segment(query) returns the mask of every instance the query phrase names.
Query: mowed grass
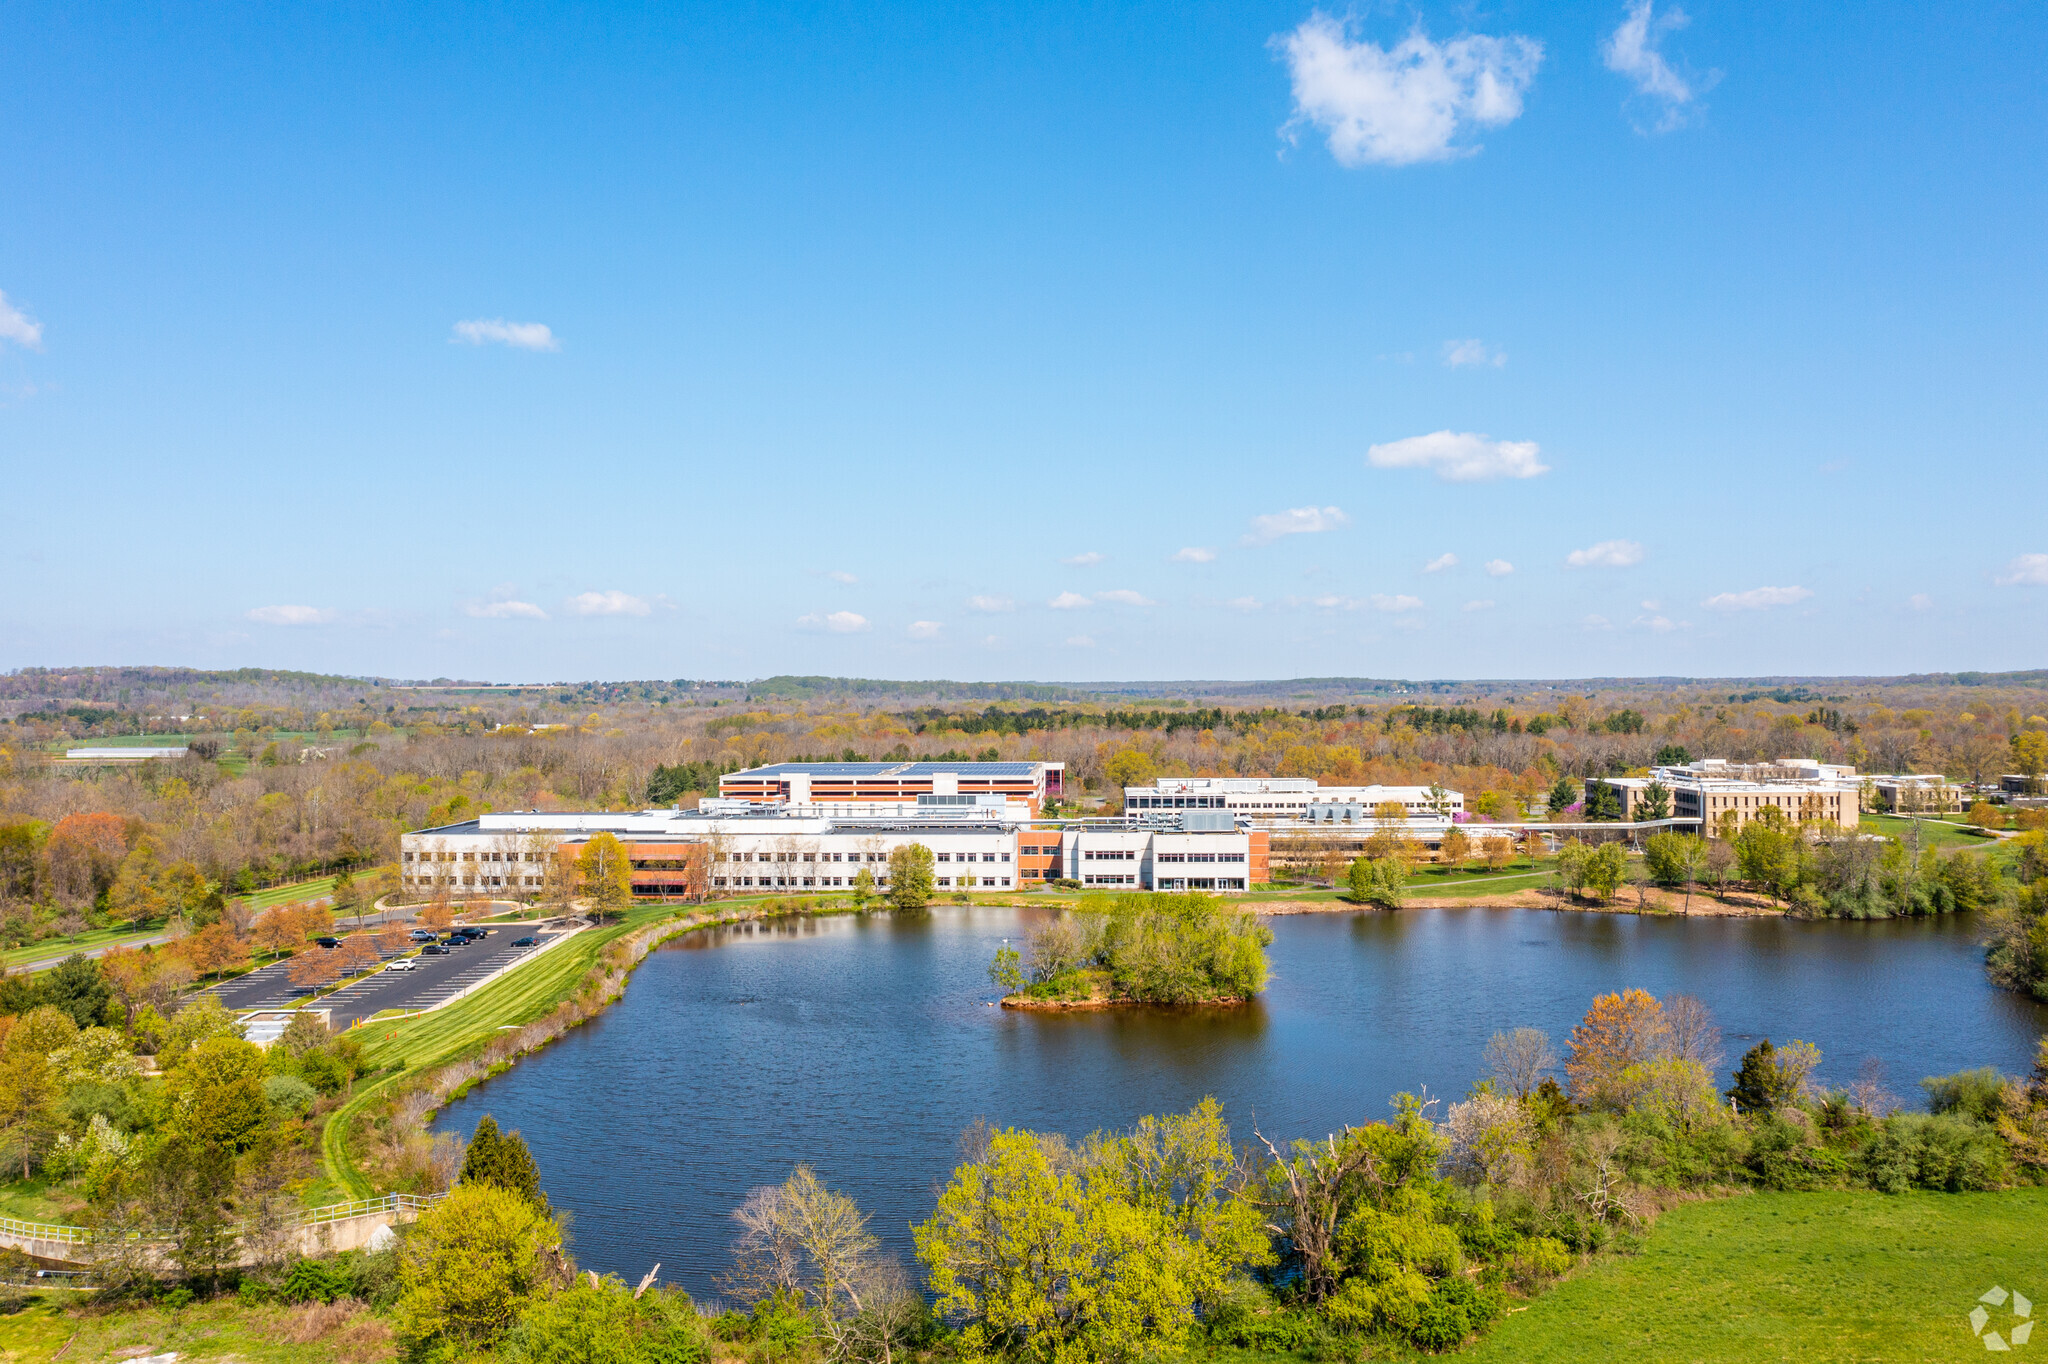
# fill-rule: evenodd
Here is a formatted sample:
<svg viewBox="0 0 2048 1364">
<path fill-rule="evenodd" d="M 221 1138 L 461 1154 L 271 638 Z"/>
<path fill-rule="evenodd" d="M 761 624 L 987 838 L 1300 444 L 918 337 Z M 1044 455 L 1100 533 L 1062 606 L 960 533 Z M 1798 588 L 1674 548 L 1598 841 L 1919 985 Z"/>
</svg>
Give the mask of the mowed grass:
<svg viewBox="0 0 2048 1364">
<path fill-rule="evenodd" d="M 1942 819 L 1924 818 L 1918 821 L 1922 848 L 1935 847 L 1945 852 L 1958 848 L 1983 848 L 1996 846 L 1997 840 L 1971 826 Z M 1904 817 L 1875 814 L 1859 815 L 1858 831 L 1876 833 L 1899 840 L 1911 847 L 1915 820 Z"/>
<path fill-rule="evenodd" d="M 1988 1194 L 1884 1196 L 1872 1193 L 1763 1194 L 1682 1206 L 1659 1219 L 1640 1254 L 1598 1261 L 1516 1312 L 1461 1358 L 1486 1364 L 1591 1364 L 1609 1360 L 1757 1364 L 1767 1361 L 1954 1361 L 1985 1355 L 1966 1318 L 1981 1294 L 1997 1285 L 2043 1303 L 2034 1315 L 2048 1319 L 2048 1189 L 2025 1189 Z M 1993 1312 L 1992 1330 L 2011 1322 L 2010 1307 Z M 2048 1348 L 2048 1335 L 2027 1344 Z"/>
<path fill-rule="evenodd" d="M 163 921 L 152 921 L 144 927 L 137 929 L 126 926 L 93 929 L 79 934 L 75 940 L 67 938 L 49 939 L 0 954 L 0 960 L 10 970 L 26 966 L 61 961 L 74 953 L 91 951 L 132 942 L 139 943 L 163 932 L 165 927 Z"/>
<path fill-rule="evenodd" d="M 290 1308 L 245 1308 L 232 1298 L 196 1303 L 174 1312 L 162 1309 L 65 1312 L 65 1304 L 85 1295 L 47 1289 L 0 1303 L 0 1364 L 38 1364 L 58 1358 L 91 1362 L 169 1352 L 188 1361 L 238 1361 L 242 1364 L 326 1364 L 334 1360 L 388 1357 L 389 1327 L 369 1321 L 309 1344 L 290 1342 L 288 1326 L 297 1314 Z"/>
</svg>

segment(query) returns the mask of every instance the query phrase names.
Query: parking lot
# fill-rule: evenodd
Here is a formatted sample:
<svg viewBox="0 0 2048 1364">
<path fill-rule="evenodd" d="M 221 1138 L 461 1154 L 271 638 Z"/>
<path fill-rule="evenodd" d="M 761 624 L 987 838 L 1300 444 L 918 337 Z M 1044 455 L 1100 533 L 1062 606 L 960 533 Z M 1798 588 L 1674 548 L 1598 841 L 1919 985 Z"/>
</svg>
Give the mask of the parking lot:
<svg viewBox="0 0 2048 1364">
<path fill-rule="evenodd" d="M 337 1031 L 386 1009 L 415 1010 L 436 1007 L 510 962 L 533 952 L 564 930 L 554 926 L 505 924 L 487 926 L 487 937 L 441 955 L 412 957 L 417 966 L 407 970 L 385 969 L 322 998 L 319 1006 L 331 1010 L 330 1026 Z M 287 959 L 212 988 L 224 1007 L 236 1012 L 290 1006 L 311 992 L 290 982 Z M 534 947 L 514 947 L 515 940 L 531 935 L 537 939 Z M 309 946 L 306 951 L 327 950 Z"/>
</svg>

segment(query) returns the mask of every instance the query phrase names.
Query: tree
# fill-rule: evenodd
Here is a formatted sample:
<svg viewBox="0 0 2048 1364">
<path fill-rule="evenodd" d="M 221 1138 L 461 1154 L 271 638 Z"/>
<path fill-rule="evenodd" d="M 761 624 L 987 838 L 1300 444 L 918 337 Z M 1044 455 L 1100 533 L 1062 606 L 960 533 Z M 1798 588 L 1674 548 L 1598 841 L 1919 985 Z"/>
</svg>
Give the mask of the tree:
<svg viewBox="0 0 2048 1364">
<path fill-rule="evenodd" d="M 1768 1112 L 1792 1103 L 1798 1096 L 1804 1082 L 1818 1062 L 1819 1052 L 1810 1044 L 1796 1041 L 1781 1051 L 1767 1037 L 1743 1055 L 1728 1096 L 1742 1112 Z"/>
<path fill-rule="evenodd" d="M 423 906 L 417 914 L 417 921 L 426 928 L 439 933 L 445 933 L 455 919 L 455 911 L 452 904 L 443 898 Z"/>
<path fill-rule="evenodd" d="M 107 896 L 108 909 L 116 917 L 133 924 L 167 916 L 173 902 L 164 885 L 164 868 L 158 847 L 154 840 L 144 836 L 124 859 Z"/>
<path fill-rule="evenodd" d="M 185 950 L 195 970 L 202 975 L 215 975 L 246 960 L 248 955 L 246 948 L 226 923 L 213 923 L 184 942 Z"/>
<path fill-rule="evenodd" d="M 1603 902 L 1613 897 L 1624 879 L 1627 863 L 1623 844 L 1609 841 L 1592 850 L 1586 861 L 1584 883 L 1585 889 Z"/>
<path fill-rule="evenodd" d="M 286 907 L 289 920 L 302 942 L 318 937 L 331 935 L 335 927 L 332 912 L 326 905 L 312 902 L 298 902 Z"/>
<path fill-rule="evenodd" d="M 2029 794 L 2040 792 L 2043 774 L 2048 771 L 2048 731 L 2033 729 L 2011 735 L 2009 743 L 2013 763 L 2019 772 L 2028 778 Z"/>
<path fill-rule="evenodd" d="M 600 831 L 592 835 L 577 858 L 577 868 L 582 896 L 587 898 L 594 916 L 600 920 L 608 915 L 622 913 L 632 900 L 631 863 L 625 846 L 612 833 Z"/>
<path fill-rule="evenodd" d="M 851 895 L 856 909 L 864 912 L 867 904 L 875 897 L 875 879 L 871 870 L 866 866 L 862 866 L 852 880 Z"/>
<path fill-rule="evenodd" d="M 1408 869 L 1404 860 L 1396 855 L 1377 858 L 1362 857 L 1351 863 L 1348 874 L 1350 898 L 1356 903 L 1369 904 L 1385 909 L 1400 909 L 1405 902 Z"/>
<path fill-rule="evenodd" d="M 353 975 L 368 969 L 378 962 L 378 951 L 367 934 L 359 932 L 341 940 L 341 945 L 333 951 L 338 975 Z"/>
<path fill-rule="evenodd" d="M 46 1149 L 62 1125 L 62 1090 L 47 1055 L 10 1045 L 0 1053 L 0 1132 L 7 1136 L 20 1155 L 22 1180 L 29 1179 L 33 1161 Z"/>
<path fill-rule="evenodd" d="M 998 950 L 987 969 L 991 980 L 1006 996 L 1020 990 L 1024 984 L 1020 953 L 1006 942 Z"/>
<path fill-rule="evenodd" d="M 1582 1104 L 1627 1107 L 1626 1097 L 1618 1084 L 1626 1068 L 1655 1058 L 1669 1033 L 1660 1002 L 1646 991 L 1634 988 L 1597 997 L 1571 1036 L 1566 1071 L 1574 1095 Z"/>
<path fill-rule="evenodd" d="M 331 902 L 335 910 L 343 914 L 354 915 L 359 921 L 362 898 L 350 869 L 344 866 L 336 873 L 331 893 Z"/>
<path fill-rule="evenodd" d="M 2000 807 L 1983 800 L 1978 800 L 1971 805 L 1966 816 L 1969 823 L 1988 830 L 2001 830 L 2007 827 L 2008 821 L 2006 812 Z"/>
<path fill-rule="evenodd" d="M 1514 857 L 1514 842 L 1510 836 L 1499 834 L 1489 834 L 1481 841 L 1481 851 L 1489 873 L 1498 873 L 1504 870 Z"/>
<path fill-rule="evenodd" d="M 1450 793 L 1438 782 L 1433 782 L 1425 789 L 1425 805 L 1438 819 L 1449 818 L 1452 812 L 1451 808 Z"/>
<path fill-rule="evenodd" d="M 1135 748 L 1125 748 L 1113 755 L 1104 766 L 1104 780 L 1120 797 L 1125 787 L 1150 785 L 1156 779 L 1157 765 L 1149 754 Z"/>
<path fill-rule="evenodd" d="M 1471 840 L 1464 830 L 1454 825 L 1446 830 L 1442 837 L 1439 851 L 1442 858 L 1453 870 L 1459 869 L 1471 855 Z"/>
<path fill-rule="evenodd" d="M 315 992 L 338 979 L 342 971 L 342 964 L 337 950 L 314 947 L 298 953 L 286 969 L 287 978 L 294 986 Z"/>
<path fill-rule="evenodd" d="M 52 1006 L 66 1013 L 77 1027 L 89 1027 L 102 1021 L 112 992 L 97 963 L 75 952 L 51 971 L 44 984 L 44 999 Z"/>
<path fill-rule="evenodd" d="M 1803 846 L 1798 834 L 1779 819 L 1756 817 L 1744 823 L 1734 840 L 1736 860 L 1742 879 L 1778 898 L 1784 898 L 1800 877 Z M 1764 806 L 1758 815 L 1766 815 L 1776 807 Z"/>
<path fill-rule="evenodd" d="M 1637 822 L 1669 819 L 1671 815 L 1670 791 L 1659 781 L 1653 778 L 1644 788 L 1642 798 L 1634 817 Z"/>
<path fill-rule="evenodd" d="M 1618 789 L 1605 782 L 1592 782 L 1586 789 L 1585 802 L 1582 818 L 1587 821 L 1596 822 L 1618 821 L 1622 818 L 1623 804 Z"/>
<path fill-rule="evenodd" d="M 891 851 L 889 858 L 890 882 L 888 898 L 897 910 L 919 910 L 929 905 L 934 889 L 934 858 L 931 849 L 921 844 L 912 843 L 899 846 Z"/>
<path fill-rule="evenodd" d="M 1568 776 L 1560 775 L 1548 794 L 1547 807 L 1551 816 L 1556 817 L 1579 800 L 1579 792 Z"/>
<path fill-rule="evenodd" d="M 1547 1035 L 1539 1029 L 1524 1027 L 1510 1033 L 1496 1032 L 1490 1039 L 1484 1054 L 1484 1064 L 1494 1081 L 1518 1100 L 1524 1100 L 1535 1090 L 1545 1074 L 1557 1064 L 1558 1058 Z"/>
<path fill-rule="evenodd" d="M 239 1153 L 253 1146 L 270 1113 L 262 1083 L 268 1072 L 262 1050 L 232 1035 L 215 1035 L 198 1042 L 179 1061 L 171 1080 L 180 1131 L 197 1143 Z"/>
<path fill-rule="evenodd" d="M 442 1202 L 424 1211 L 403 1240 L 399 1271 L 401 1294 L 396 1309 L 399 1333 L 409 1347 L 423 1355 L 439 1347 L 456 1357 L 491 1346 L 552 1283 L 560 1260 L 561 1230 L 557 1223 L 520 1194 L 486 1184 L 459 1183 Z"/>
<path fill-rule="evenodd" d="M 1692 756 L 1686 748 L 1675 743 L 1667 743 L 1659 748 L 1652 759 L 1652 767 L 1683 767 L 1691 764 Z"/>
<path fill-rule="evenodd" d="M 519 1132 L 502 1133 L 491 1115 L 480 1118 L 467 1149 L 459 1177 L 460 1182 L 481 1184 L 515 1193 L 544 1212 L 549 1202 L 540 1187 L 537 1165 Z"/>
<path fill-rule="evenodd" d="M 289 912 L 282 907 L 273 909 L 254 921 L 252 935 L 258 944 L 275 956 L 281 956 L 284 949 L 302 941 L 297 925 Z"/>
<path fill-rule="evenodd" d="M 118 815 L 102 812 L 66 815 L 51 830 L 46 847 L 51 887 L 60 902 L 70 905 L 85 905 L 110 888 L 128 851 L 126 824 Z"/>
</svg>

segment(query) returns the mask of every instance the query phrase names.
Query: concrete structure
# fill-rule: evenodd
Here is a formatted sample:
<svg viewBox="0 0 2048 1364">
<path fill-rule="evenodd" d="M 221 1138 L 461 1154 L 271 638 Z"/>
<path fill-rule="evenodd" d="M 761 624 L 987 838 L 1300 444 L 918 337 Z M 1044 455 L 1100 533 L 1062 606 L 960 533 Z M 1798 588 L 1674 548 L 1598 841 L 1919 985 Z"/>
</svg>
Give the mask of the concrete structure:
<svg viewBox="0 0 2048 1364">
<path fill-rule="evenodd" d="M 185 756 L 188 750 L 185 745 L 172 747 L 116 746 L 72 748 L 66 751 L 64 760 L 92 764 L 121 763 L 137 763 L 154 759 L 174 760 Z"/>
<path fill-rule="evenodd" d="M 1731 764 L 1722 759 L 1704 759 L 1682 766 L 1652 768 L 1649 776 L 1586 778 L 1582 789 L 1590 801 L 1596 786 L 1606 785 L 1620 797 L 1622 820 L 1635 821 L 1650 796 L 1649 785 L 1658 782 L 1669 794 L 1669 818 L 1701 822 L 1711 834 L 1731 815 L 1737 828 L 1772 806 L 1797 823 L 1832 822 L 1846 829 L 1856 826 L 1863 792 L 1852 766 L 1822 764 L 1815 760 L 1788 758 L 1769 764 Z"/>
<path fill-rule="evenodd" d="M 320 1257 L 388 1242 L 394 1225 L 409 1222 L 446 1195 L 419 1196 L 392 1193 L 379 1198 L 310 1209 L 282 1233 L 283 1246 L 271 1249 L 296 1257 Z M 0 1246 L 26 1253 L 44 1264 L 89 1269 L 110 1249 L 100 1245 L 91 1229 L 73 1225 L 39 1223 L 0 1217 Z M 169 1240 L 147 1239 L 127 1245 L 130 1251 L 140 1250 L 143 1262 L 161 1271 L 174 1267 Z M 236 1264 L 254 1263 L 259 1254 L 259 1248 L 238 1240 Z"/>
<path fill-rule="evenodd" d="M 1125 812 L 1135 814 L 1161 810 L 1226 810 L 1255 821 L 1268 820 L 1342 819 L 1349 809 L 1361 810 L 1363 818 L 1372 819 L 1378 806 L 1389 801 L 1402 803 L 1409 818 L 1448 821 L 1465 811 L 1461 792 L 1418 786 L 1322 786 L 1315 779 L 1254 777 L 1160 778 L 1150 785 L 1124 788 Z"/>
<path fill-rule="evenodd" d="M 1019 819 L 1037 819 L 1047 799 L 1062 795 L 1064 763 L 1034 761 L 1005 762 L 885 761 L 881 762 L 785 762 L 728 774 L 720 778 L 720 798 L 762 805 L 778 805 L 827 816 L 860 817 L 916 806 L 929 797 L 945 803 L 970 804 L 995 797 Z"/>
<path fill-rule="evenodd" d="M 1867 774 L 1860 778 L 1864 809 L 1900 814 L 1961 812 L 1966 808 L 1967 798 L 1963 786 L 1939 774 Z"/>
</svg>

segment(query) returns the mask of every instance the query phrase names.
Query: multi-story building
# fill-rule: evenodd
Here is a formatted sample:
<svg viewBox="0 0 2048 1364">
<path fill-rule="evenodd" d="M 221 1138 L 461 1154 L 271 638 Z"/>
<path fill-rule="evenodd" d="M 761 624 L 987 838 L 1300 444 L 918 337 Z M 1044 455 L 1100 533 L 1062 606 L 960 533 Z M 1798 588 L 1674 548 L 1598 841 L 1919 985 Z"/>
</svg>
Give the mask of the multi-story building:
<svg viewBox="0 0 2048 1364">
<path fill-rule="evenodd" d="M 776 805 L 825 816 L 863 817 L 878 814 L 911 814 L 935 798 L 964 805 L 999 802 L 1017 819 L 1037 819 L 1047 799 L 1061 795 L 1064 763 L 1036 761 L 1001 762 L 885 761 L 881 762 L 782 762 L 728 774 L 720 778 L 720 799 L 760 805 Z"/>
<path fill-rule="evenodd" d="M 1866 809 L 1899 814 L 1953 813 L 1964 810 L 1967 802 L 1964 787 L 1940 774 L 1866 774 L 1859 779 Z"/>
<path fill-rule="evenodd" d="M 945 891 L 1022 889 L 1067 876 L 1089 887 L 1239 891 L 1267 878 L 1266 834 L 1240 829 L 1230 817 L 1175 816 L 1137 827 L 1120 820 L 1085 821 L 1057 827 L 1036 827 L 1003 817 L 1000 804 L 951 805 L 944 794 L 926 797 L 914 816 L 851 818 L 791 813 L 779 805 L 731 810 L 554 813 L 508 812 L 401 836 L 401 888 L 410 895 L 527 896 L 539 894 L 563 857 L 574 857 L 597 831 L 613 833 L 627 849 L 635 894 L 653 898 L 781 891 L 845 892 L 865 868 L 881 891 L 890 886 L 890 854 L 903 845 L 920 844 L 933 851 L 935 884 Z"/>
<path fill-rule="evenodd" d="M 1857 825 L 1862 790 L 1853 767 L 1789 758 L 1768 764 L 1732 764 L 1722 759 L 1703 759 L 1684 766 L 1656 767 L 1645 777 L 1601 777 L 1584 779 L 1584 795 L 1590 802 L 1598 786 L 1606 786 L 1619 797 L 1621 820 L 1634 821 L 1643 815 L 1645 804 L 1653 799 L 1652 783 L 1667 793 L 1669 818 L 1702 822 L 1706 833 L 1716 832 L 1731 815 L 1736 828 L 1754 818 L 1766 807 L 1776 807 L 1787 819 L 1800 823 L 1831 822 L 1847 829 Z"/>
<path fill-rule="evenodd" d="M 1313 779 L 1254 777 L 1213 778 L 1177 777 L 1158 779 L 1150 785 L 1124 788 L 1125 811 L 1136 814 L 1159 810 L 1225 810 L 1256 820 L 1303 820 L 1332 818 L 1331 810 L 1355 806 L 1366 819 L 1373 818 L 1379 806 L 1390 801 L 1402 804 L 1409 819 L 1451 821 L 1464 811 L 1463 793 L 1424 786 L 1323 786 Z"/>
</svg>

